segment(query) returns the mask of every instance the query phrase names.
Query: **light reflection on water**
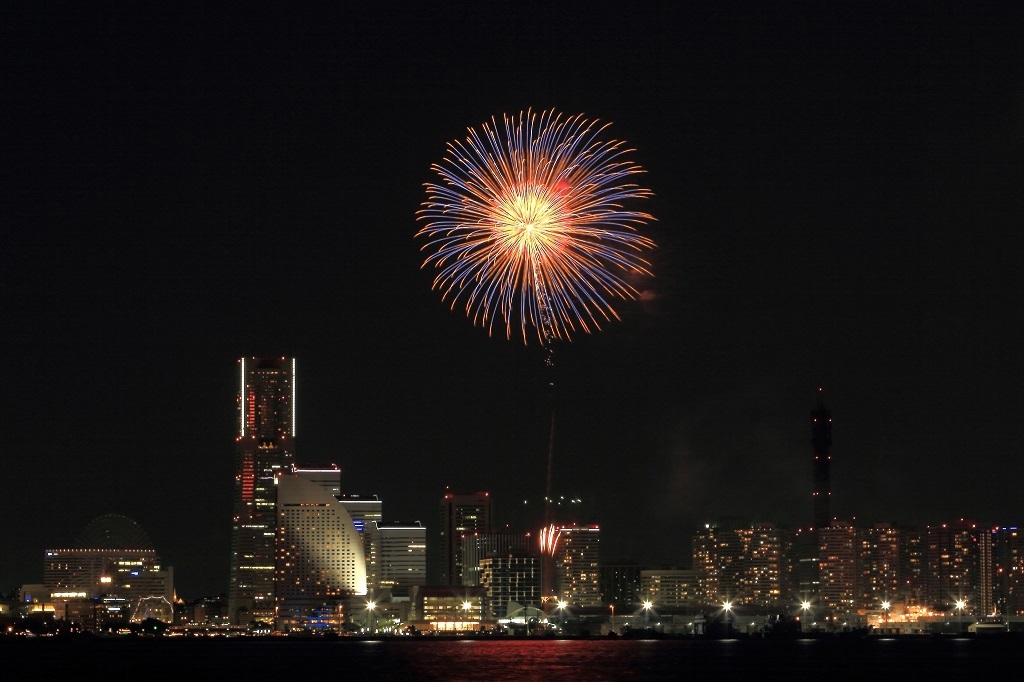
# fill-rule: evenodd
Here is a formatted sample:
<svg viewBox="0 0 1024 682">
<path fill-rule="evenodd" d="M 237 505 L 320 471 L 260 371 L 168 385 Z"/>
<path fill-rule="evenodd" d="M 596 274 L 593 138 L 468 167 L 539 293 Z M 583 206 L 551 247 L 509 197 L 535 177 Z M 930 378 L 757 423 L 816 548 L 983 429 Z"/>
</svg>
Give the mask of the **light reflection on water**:
<svg viewBox="0 0 1024 682">
<path fill-rule="evenodd" d="M 63 675 L 73 679 L 87 669 L 148 671 L 146 680 L 164 679 L 148 674 L 163 671 L 184 682 L 235 679 L 242 675 L 281 680 L 324 679 L 485 681 L 512 680 L 541 680 L 592 681 L 697 679 L 711 675 L 777 676 L 790 681 L 832 679 L 871 679 L 913 674 L 948 679 L 957 676 L 980 678 L 987 672 L 997 673 L 1008 660 L 1018 660 L 1024 637 L 960 638 L 923 636 L 900 639 L 889 638 L 794 640 L 746 639 L 725 640 L 703 639 L 630 640 L 597 638 L 573 640 L 460 639 L 444 640 L 429 638 L 371 641 L 280 638 L 105 640 L 60 641 L 50 637 L 18 642 L 0 641 L 0 651 L 7 673 L 20 664 L 48 676 Z"/>
</svg>

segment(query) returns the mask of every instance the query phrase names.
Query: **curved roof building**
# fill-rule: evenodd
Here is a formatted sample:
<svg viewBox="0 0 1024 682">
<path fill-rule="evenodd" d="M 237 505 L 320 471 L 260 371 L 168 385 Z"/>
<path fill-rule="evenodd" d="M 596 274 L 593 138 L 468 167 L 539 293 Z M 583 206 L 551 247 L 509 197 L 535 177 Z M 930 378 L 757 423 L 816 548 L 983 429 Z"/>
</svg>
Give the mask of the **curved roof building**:
<svg viewBox="0 0 1024 682">
<path fill-rule="evenodd" d="M 346 597 L 367 594 L 365 558 L 361 539 L 349 513 L 324 483 L 326 473 L 333 473 L 340 478 L 340 470 L 297 470 L 281 473 L 277 480 L 277 547 L 275 564 L 276 584 L 277 629 L 285 631 L 297 628 L 337 627 L 345 617 L 342 610 Z"/>
</svg>

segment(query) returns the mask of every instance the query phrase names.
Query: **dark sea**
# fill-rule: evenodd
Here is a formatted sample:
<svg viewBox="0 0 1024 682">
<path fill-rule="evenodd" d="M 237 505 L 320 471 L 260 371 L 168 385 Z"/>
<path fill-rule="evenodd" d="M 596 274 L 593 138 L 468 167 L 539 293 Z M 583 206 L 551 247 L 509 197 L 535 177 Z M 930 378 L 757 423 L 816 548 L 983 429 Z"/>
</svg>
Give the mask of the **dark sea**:
<svg viewBox="0 0 1024 682">
<path fill-rule="evenodd" d="M 1024 638 L 1013 635 L 972 637 L 936 636 L 799 639 L 454 639 L 415 638 L 388 640 L 266 638 L 109 638 L 0 638 L 0 679 L 181 681 L 230 680 L 446 680 L 450 681 L 531 680 L 794 680 L 959 680 L 1018 679 L 1024 669 Z"/>
</svg>

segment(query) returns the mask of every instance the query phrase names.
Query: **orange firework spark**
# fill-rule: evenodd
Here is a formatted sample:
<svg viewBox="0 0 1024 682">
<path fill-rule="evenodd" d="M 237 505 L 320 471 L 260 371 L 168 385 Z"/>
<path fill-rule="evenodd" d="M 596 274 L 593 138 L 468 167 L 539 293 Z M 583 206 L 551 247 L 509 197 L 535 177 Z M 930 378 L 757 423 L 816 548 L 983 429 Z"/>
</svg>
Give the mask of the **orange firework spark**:
<svg viewBox="0 0 1024 682">
<path fill-rule="evenodd" d="M 644 170 L 625 157 L 630 151 L 619 141 L 598 139 L 609 125 L 547 111 L 537 114 L 528 111 L 482 124 L 480 132 L 470 127 L 465 142 L 448 142 L 445 160 L 431 167 L 442 179 L 437 183 L 426 183 L 427 197 L 416 217 L 426 222 L 415 235 L 427 240 L 422 249 L 430 253 L 422 265 L 438 269 L 432 285 L 453 308 L 463 298 L 467 315 L 492 335 L 496 322 L 504 325 L 507 339 L 516 331 L 526 343 L 532 329 L 543 346 L 555 340 L 570 341 L 573 334 L 601 329 L 601 323 L 619 318 L 611 301 L 636 299 L 640 293 L 624 278 L 630 274 L 651 275 L 643 250 L 654 248 L 654 242 L 637 231 L 654 217 L 624 208 L 623 202 L 652 197 L 652 193 L 631 181 Z"/>
<path fill-rule="evenodd" d="M 560 530 L 554 524 L 550 524 L 540 530 L 539 541 L 540 551 L 543 556 L 554 556 L 560 536 Z"/>
</svg>

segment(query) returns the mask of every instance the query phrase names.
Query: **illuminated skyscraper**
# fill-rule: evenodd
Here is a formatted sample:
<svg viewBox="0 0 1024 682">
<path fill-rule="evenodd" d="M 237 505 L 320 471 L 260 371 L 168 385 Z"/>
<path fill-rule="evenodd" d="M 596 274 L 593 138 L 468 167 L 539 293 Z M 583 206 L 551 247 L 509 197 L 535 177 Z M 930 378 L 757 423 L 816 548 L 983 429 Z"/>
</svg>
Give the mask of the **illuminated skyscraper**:
<svg viewBox="0 0 1024 682">
<path fill-rule="evenodd" d="M 373 593 L 380 589 L 380 539 L 378 527 L 382 522 L 382 502 L 376 495 L 368 496 L 353 494 L 343 494 L 336 497 L 351 517 L 361 540 L 364 551 L 368 589 Z"/>
<path fill-rule="evenodd" d="M 981 528 L 975 523 L 961 519 L 955 522 L 926 526 L 926 604 L 939 605 L 948 610 L 958 601 L 964 600 L 967 612 L 976 616 L 992 613 L 994 607 L 993 596 L 993 550 L 991 529 Z"/>
<path fill-rule="evenodd" d="M 295 411 L 296 379 L 294 358 L 239 358 L 238 430 L 236 441 L 236 458 L 233 509 L 231 559 L 228 602 L 230 617 L 235 624 L 245 624 L 253 620 L 274 622 L 274 588 L 276 497 L 275 476 L 287 467 L 293 466 L 295 457 Z"/>
<path fill-rule="evenodd" d="M 479 584 L 486 590 L 487 600 L 487 613 L 489 618 L 526 618 L 528 609 L 538 609 L 541 601 L 540 587 L 541 575 L 540 556 L 525 550 L 515 549 L 504 553 L 495 553 L 480 560 L 480 577 Z"/>
<path fill-rule="evenodd" d="M 463 551 L 462 547 L 465 537 L 471 536 L 475 532 L 489 532 L 491 528 L 491 501 L 489 493 L 481 492 L 473 494 L 458 494 L 446 493 L 440 504 L 438 568 L 438 582 L 442 585 L 463 585 Z"/>
<path fill-rule="evenodd" d="M 374 523 L 376 536 L 379 540 L 379 582 L 382 589 L 426 584 L 426 546 L 427 529 L 418 522 L 408 524 L 389 524 L 385 525 Z"/>
<path fill-rule="evenodd" d="M 529 533 L 518 533 L 505 530 L 501 531 L 484 532 L 480 531 L 465 534 L 462 538 L 462 558 L 463 576 L 462 584 L 468 586 L 475 586 L 480 584 L 480 563 L 483 559 L 493 555 L 506 555 L 510 552 L 516 551 L 527 552 L 532 548 L 532 538 Z"/>
<path fill-rule="evenodd" d="M 835 520 L 827 527 L 816 528 L 819 544 L 819 569 L 818 606 L 835 615 L 852 613 L 856 612 L 857 570 L 858 556 L 857 531 L 851 522 Z"/>
<path fill-rule="evenodd" d="M 600 529 L 597 525 L 581 526 L 571 525 L 558 528 L 558 540 L 554 556 L 556 599 L 563 600 L 574 606 L 593 607 L 602 606 L 598 577 Z"/>
</svg>

